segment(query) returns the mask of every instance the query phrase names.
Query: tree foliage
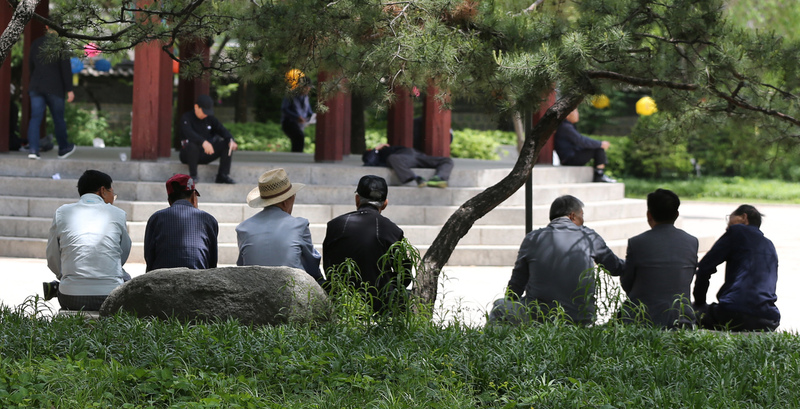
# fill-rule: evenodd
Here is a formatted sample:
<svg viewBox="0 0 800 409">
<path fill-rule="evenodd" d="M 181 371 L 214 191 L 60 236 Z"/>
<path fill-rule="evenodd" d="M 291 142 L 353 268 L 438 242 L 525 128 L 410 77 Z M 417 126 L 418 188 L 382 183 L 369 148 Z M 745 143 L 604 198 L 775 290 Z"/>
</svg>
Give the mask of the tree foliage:
<svg viewBox="0 0 800 409">
<path fill-rule="evenodd" d="M 753 138 L 768 142 L 797 140 L 800 45 L 796 40 L 730 23 L 723 0 L 542 0 L 526 8 L 511 0 L 419 0 L 399 1 L 349 0 L 324 1 L 312 0 L 163 0 L 151 3 L 114 0 L 54 0 L 50 23 L 75 50 L 91 40 L 107 51 L 124 50 L 142 41 L 160 40 L 171 54 L 175 44 L 188 38 L 208 38 L 225 34 L 233 41 L 212 67 L 202 67 L 199 61 L 184 60 L 196 73 L 203 68 L 235 73 L 253 82 L 279 77 L 288 65 L 312 74 L 325 70 L 330 78 L 318 89 L 321 99 L 346 86 L 350 91 L 369 96 L 382 108 L 392 101 L 395 88 L 432 85 L 440 91 L 438 96 L 445 104 L 453 98 L 467 98 L 499 113 L 528 112 L 538 109 L 546 94 L 555 87 L 559 97 L 536 126 L 528 130 L 518 161 L 507 178 L 468 201 L 453 214 L 425 256 L 417 292 L 428 300 L 435 298 L 438 273 L 471 225 L 523 185 L 543 144 L 563 118 L 587 96 L 632 87 L 648 88 L 659 104 L 659 114 L 668 115 L 672 129 L 691 126 L 691 121 L 718 122 L 731 118 L 759 127 Z"/>
</svg>

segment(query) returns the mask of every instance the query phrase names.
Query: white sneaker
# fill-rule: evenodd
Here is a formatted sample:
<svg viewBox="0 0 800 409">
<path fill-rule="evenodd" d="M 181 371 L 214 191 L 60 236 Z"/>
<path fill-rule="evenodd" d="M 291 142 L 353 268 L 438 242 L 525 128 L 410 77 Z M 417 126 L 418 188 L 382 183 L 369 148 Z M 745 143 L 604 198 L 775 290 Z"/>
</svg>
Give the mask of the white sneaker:
<svg viewBox="0 0 800 409">
<path fill-rule="evenodd" d="M 40 159 L 40 155 L 35 153 L 30 153 L 29 155 L 28 153 L 28 158 L 34 160 L 38 160 Z"/>
</svg>

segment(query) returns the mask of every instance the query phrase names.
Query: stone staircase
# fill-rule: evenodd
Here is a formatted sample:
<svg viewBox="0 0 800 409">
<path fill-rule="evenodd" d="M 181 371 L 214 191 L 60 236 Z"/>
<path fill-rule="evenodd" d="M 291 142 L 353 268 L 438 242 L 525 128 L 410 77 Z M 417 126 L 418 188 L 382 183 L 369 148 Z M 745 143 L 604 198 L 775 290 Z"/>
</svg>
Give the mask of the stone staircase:
<svg viewBox="0 0 800 409">
<path fill-rule="evenodd" d="M 246 195 L 256 184 L 258 176 L 269 168 L 284 167 L 292 181 L 308 185 L 297 194 L 293 215 L 310 219 L 312 239 L 320 252 L 327 221 L 338 215 L 354 210 L 354 190 L 358 179 L 366 173 L 385 177 L 390 184 L 389 205 L 384 214 L 403 228 L 407 237 L 421 252 L 425 252 L 447 219 L 462 203 L 506 176 L 514 163 L 457 159 L 448 189 L 401 186 L 390 169 L 360 166 L 360 157 L 347 157 L 339 163 L 315 163 L 309 154 L 239 152 L 235 155 L 232 176 L 239 183 L 235 185 L 219 185 L 204 182 L 213 180 L 217 168 L 215 164 L 200 167 L 198 190 L 201 194 L 199 207 L 215 216 L 220 223 L 219 252 L 221 264 L 234 264 L 238 254 L 235 231 L 236 225 L 259 210 L 248 207 L 245 202 Z M 121 156 L 130 157 L 130 148 L 95 148 L 81 147 L 73 156 L 62 161 L 45 152 L 40 161 L 30 161 L 23 153 L 13 152 L 0 156 L 0 256 L 43 258 L 49 229 L 55 209 L 77 200 L 77 178 L 87 169 L 96 169 L 112 175 L 114 191 L 120 196 L 114 204 L 127 212 L 129 232 L 134 243 L 129 262 L 143 263 L 142 244 L 146 222 L 152 213 L 167 206 L 164 182 L 173 174 L 187 172 L 176 156 L 155 161 L 122 161 Z M 627 238 L 647 229 L 645 201 L 624 198 L 624 184 L 591 184 L 591 168 L 538 166 L 534 170 L 533 214 L 534 228 L 546 225 L 550 203 L 561 194 L 572 194 L 585 202 L 585 224 L 599 232 L 619 256 L 624 257 Z M 524 188 L 474 224 L 469 234 L 462 239 L 448 262 L 451 266 L 509 266 L 514 264 L 518 248 L 525 234 Z M 422 168 L 417 172 L 424 177 L 432 177 L 432 170 Z"/>
</svg>

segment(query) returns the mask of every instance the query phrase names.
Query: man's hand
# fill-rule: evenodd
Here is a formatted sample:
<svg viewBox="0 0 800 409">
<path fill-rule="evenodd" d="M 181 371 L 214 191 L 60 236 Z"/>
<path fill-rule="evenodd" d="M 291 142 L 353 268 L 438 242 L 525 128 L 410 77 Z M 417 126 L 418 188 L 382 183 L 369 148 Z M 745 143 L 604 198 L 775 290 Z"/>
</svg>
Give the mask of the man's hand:
<svg viewBox="0 0 800 409">
<path fill-rule="evenodd" d="M 69 91 L 67 94 L 67 102 L 72 103 L 74 99 L 74 93 L 73 91 Z"/>
<path fill-rule="evenodd" d="M 202 147 L 204 151 L 207 155 L 213 155 L 215 152 L 213 146 L 210 142 L 206 140 L 202 143 Z"/>
<path fill-rule="evenodd" d="M 385 147 L 390 146 L 388 143 L 383 143 L 378 145 L 373 149 L 378 150 L 379 150 Z"/>
<path fill-rule="evenodd" d="M 601 148 L 605 150 L 607 150 L 610 146 L 610 142 L 606 141 L 601 141 Z"/>
<path fill-rule="evenodd" d="M 238 145 L 232 138 L 229 142 L 229 150 L 228 155 L 229 157 L 232 153 L 234 151 L 238 149 Z"/>
</svg>

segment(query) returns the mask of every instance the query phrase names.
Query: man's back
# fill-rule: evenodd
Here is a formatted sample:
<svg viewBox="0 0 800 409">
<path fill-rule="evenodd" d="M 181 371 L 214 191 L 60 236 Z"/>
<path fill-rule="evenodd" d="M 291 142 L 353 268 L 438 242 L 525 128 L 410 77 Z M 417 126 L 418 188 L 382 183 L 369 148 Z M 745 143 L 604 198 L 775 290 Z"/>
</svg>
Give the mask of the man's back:
<svg viewBox="0 0 800 409">
<path fill-rule="evenodd" d="M 240 255 L 236 265 L 286 266 L 303 269 L 313 276 L 312 272 L 316 271 L 316 277 L 319 273 L 319 257 L 317 252 L 313 247 L 311 239 L 308 220 L 300 217 L 294 217 L 282 210 L 274 206 L 270 206 L 239 224 L 236 229 Z"/>
<path fill-rule="evenodd" d="M 594 278 L 592 271 L 595 262 L 602 264 L 613 275 L 619 275 L 624 267 L 624 262 L 615 256 L 599 235 L 590 228 L 576 225 L 566 217 L 560 217 L 551 221 L 548 226 L 528 234 L 521 245 L 516 263 L 508 287 L 514 294 L 521 295 L 524 288 L 526 302 L 531 303 L 535 301 L 553 308 L 556 303 L 563 307 L 567 315 L 576 323 L 592 323 L 594 314 Z"/>
<path fill-rule="evenodd" d="M 122 266 L 129 256 L 131 244 L 126 225 L 126 215 L 124 211 L 112 205 L 105 203 L 97 194 L 84 194 L 77 203 L 63 205 L 56 210 L 47 247 L 48 266 L 61 280 L 59 292 L 69 295 L 106 295 L 123 282 L 123 274 Z"/>
<path fill-rule="evenodd" d="M 691 292 L 690 287 L 697 264 L 698 239 L 670 224 L 660 224 L 647 231 L 629 239 L 627 251 L 625 271 L 621 277 L 621 285 L 628 295 L 629 299 L 625 306 L 643 304 L 653 324 L 664 327 L 673 327 L 681 315 L 690 320 L 694 320 L 694 314 L 689 300 Z M 627 312 L 636 314 L 635 310 Z"/>
<path fill-rule="evenodd" d="M 350 258 L 358 265 L 362 280 L 379 290 L 396 277 L 397 272 L 391 270 L 392 262 L 387 263 L 386 270 L 383 276 L 377 262 L 388 250 L 391 245 L 403 239 L 403 231 L 395 223 L 383 216 L 374 206 L 366 205 L 361 207 L 356 211 L 342 215 L 330 221 L 327 226 L 326 236 L 323 244 L 324 268 L 327 273 L 329 268 L 344 262 L 346 258 Z M 410 275 L 403 280 L 406 287 L 410 282 Z M 376 309 L 381 308 L 376 304 Z"/>
<path fill-rule="evenodd" d="M 725 261 L 726 265 L 725 282 L 717 294 L 719 304 L 731 310 L 774 320 L 780 320 L 780 313 L 775 305 L 778 261 L 776 251 L 772 242 L 763 235 L 759 228 L 747 225 L 737 224 L 729 227 L 725 233 L 714 245 L 699 263 L 697 274 L 705 277 L 706 284 L 710 274 L 716 270 L 716 266 Z"/>
<path fill-rule="evenodd" d="M 205 269 L 217 267 L 218 251 L 218 222 L 213 216 L 204 211 L 197 209 L 188 200 L 184 199 L 175 202 L 172 206 L 158 211 L 151 216 L 147 224 L 144 243 L 144 254 L 147 265 L 147 271 L 163 268 L 184 267 L 192 269 Z"/>
</svg>

